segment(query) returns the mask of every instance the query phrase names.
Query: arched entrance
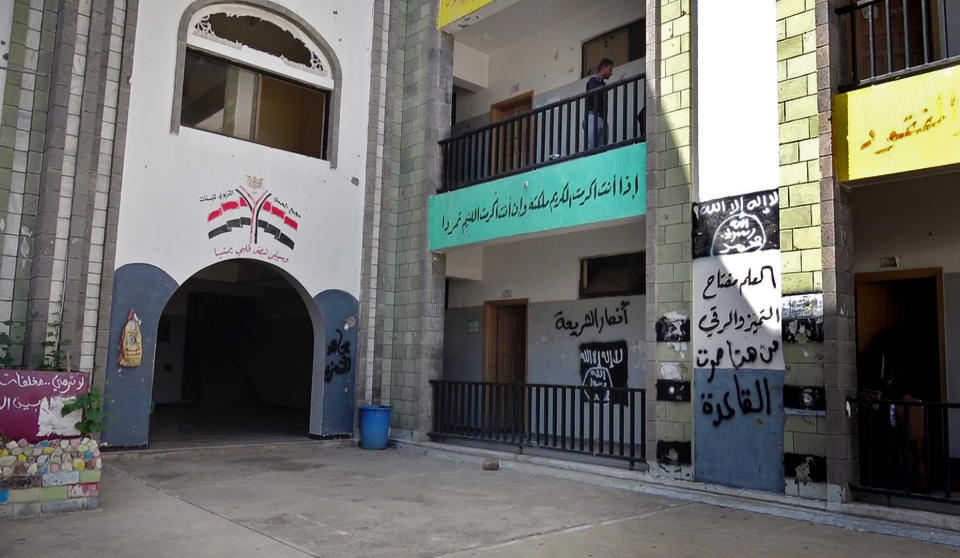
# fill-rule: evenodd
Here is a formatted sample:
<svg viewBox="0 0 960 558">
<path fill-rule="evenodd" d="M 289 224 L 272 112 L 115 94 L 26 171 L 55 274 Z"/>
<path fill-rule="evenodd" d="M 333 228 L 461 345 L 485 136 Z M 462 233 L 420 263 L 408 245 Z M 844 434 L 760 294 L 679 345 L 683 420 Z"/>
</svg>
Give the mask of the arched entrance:
<svg viewBox="0 0 960 558">
<path fill-rule="evenodd" d="M 241 442 L 306 436 L 308 432 L 314 355 L 314 328 L 308 308 L 301 295 L 282 274 L 270 265 L 250 260 L 230 260 L 204 269 L 183 283 L 166 304 L 158 324 L 153 379 L 149 440 L 152 447 L 197 443 Z"/>
</svg>

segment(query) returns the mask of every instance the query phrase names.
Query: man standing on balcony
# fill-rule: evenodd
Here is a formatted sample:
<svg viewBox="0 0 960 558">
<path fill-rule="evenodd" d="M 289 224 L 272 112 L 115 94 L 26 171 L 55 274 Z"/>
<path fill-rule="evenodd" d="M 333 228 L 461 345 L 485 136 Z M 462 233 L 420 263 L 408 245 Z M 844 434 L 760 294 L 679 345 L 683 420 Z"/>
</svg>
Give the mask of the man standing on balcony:
<svg viewBox="0 0 960 558">
<path fill-rule="evenodd" d="M 586 136 L 586 146 L 588 150 L 607 145 L 607 96 L 606 91 L 596 91 L 596 93 L 587 95 L 585 101 L 586 118 L 585 122 Z M 614 66 L 612 60 L 605 58 L 600 63 L 597 73 L 588 80 L 586 86 L 586 91 L 603 88 L 606 84 L 606 80 L 612 75 Z"/>
</svg>

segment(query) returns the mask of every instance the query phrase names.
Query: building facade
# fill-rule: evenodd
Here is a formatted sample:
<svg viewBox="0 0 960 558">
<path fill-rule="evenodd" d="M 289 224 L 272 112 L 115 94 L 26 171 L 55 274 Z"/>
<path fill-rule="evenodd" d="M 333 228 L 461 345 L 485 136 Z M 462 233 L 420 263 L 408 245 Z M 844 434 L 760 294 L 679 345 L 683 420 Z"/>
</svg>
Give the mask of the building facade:
<svg viewBox="0 0 960 558">
<path fill-rule="evenodd" d="M 6 63 L 0 122 L 0 185 L 4 200 L 0 311 L 11 341 L 5 349 L 10 366 L 72 366 L 91 373 L 106 395 L 107 446 L 145 446 L 194 424 L 234 433 L 262 429 L 322 437 L 353 436 L 359 403 L 392 405 L 391 436 L 401 441 L 466 440 L 621 459 L 650 477 L 841 502 L 882 492 L 950 500 L 958 472 L 958 356 L 960 231 L 953 217 L 960 131 L 957 102 L 960 11 L 945 1 L 756 0 L 734 11 L 723 3 L 686 0 L 372 0 L 368 2 L 285 0 L 8 0 L 0 4 Z M 140 360 L 126 361 L 128 326 L 140 331 Z"/>
</svg>

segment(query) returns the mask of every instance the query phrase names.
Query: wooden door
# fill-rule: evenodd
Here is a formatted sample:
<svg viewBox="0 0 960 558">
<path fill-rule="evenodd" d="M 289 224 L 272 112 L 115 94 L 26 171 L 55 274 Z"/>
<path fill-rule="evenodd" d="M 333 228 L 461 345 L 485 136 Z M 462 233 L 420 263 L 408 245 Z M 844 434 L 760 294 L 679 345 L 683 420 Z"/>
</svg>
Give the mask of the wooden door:
<svg viewBox="0 0 960 558">
<path fill-rule="evenodd" d="M 530 155 L 534 150 L 529 134 L 532 128 L 530 117 L 507 123 L 505 127 L 495 128 L 491 142 L 491 174 L 498 174 L 510 171 L 532 163 Z M 491 106 L 491 123 L 497 123 L 530 112 L 533 107 L 533 92 L 531 91 L 495 104 Z"/>
<path fill-rule="evenodd" d="M 491 302 L 485 303 L 484 328 L 484 381 L 498 384 L 490 387 L 486 393 L 484 404 L 484 419 L 489 428 L 502 432 L 511 432 L 518 431 L 524 423 L 524 391 L 522 385 L 526 380 L 527 344 L 527 300 L 517 301 Z"/>
<path fill-rule="evenodd" d="M 527 306 L 526 301 L 506 303 L 487 303 L 485 307 L 484 368 L 484 381 L 504 383 L 524 383 L 526 378 L 527 328 Z"/>
</svg>

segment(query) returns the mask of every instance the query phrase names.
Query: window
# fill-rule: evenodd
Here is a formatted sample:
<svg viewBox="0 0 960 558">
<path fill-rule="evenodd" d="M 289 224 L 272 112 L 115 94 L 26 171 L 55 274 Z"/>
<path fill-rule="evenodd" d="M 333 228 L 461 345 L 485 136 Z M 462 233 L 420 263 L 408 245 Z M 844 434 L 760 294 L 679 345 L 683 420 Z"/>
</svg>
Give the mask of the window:
<svg viewBox="0 0 960 558">
<path fill-rule="evenodd" d="M 180 120 L 182 125 L 228 136 L 317 158 L 327 159 L 327 137 L 328 91 L 305 86 L 193 50 L 187 49 L 185 60 Z"/>
<path fill-rule="evenodd" d="M 583 43 L 582 48 L 582 79 L 597 72 L 601 59 L 608 58 L 613 61 L 615 66 L 645 57 L 645 20 L 641 19 L 635 22 L 609 32 Z"/>
<path fill-rule="evenodd" d="M 645 251 L 625 254 L 588 258 L 581 259 L 580 271 L 579 294 L 580 298 L 590 298 L 606 296 L 636 295 L 645 293 Z"/>
</svg>

